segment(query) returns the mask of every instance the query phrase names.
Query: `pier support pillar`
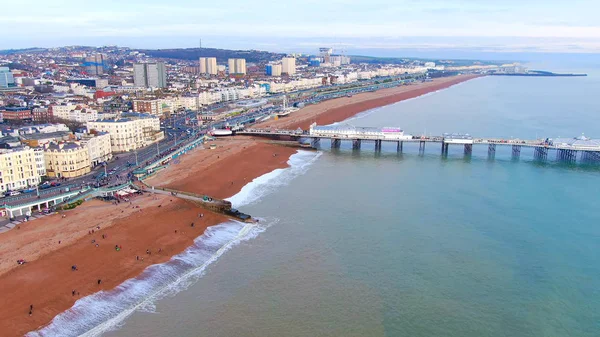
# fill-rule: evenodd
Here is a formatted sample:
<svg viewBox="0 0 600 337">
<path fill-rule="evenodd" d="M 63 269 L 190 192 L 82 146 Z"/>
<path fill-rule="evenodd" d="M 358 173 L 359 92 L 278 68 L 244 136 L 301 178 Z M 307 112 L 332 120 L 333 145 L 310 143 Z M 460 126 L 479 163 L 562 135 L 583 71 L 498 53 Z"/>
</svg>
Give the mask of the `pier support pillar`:
<svg viewBox="0 0 600 337">
<path fill-rule="evenodd" d="M 494 157 L 496 152 L 496 144 L 491 143 L 491 144 L 488 145 L 488 156 L 490 157 Z"/>
<path fill-rule="evenodd" d="M 464 154 L 467 155 L 471 155 L 472 153 L 472 144 L 465 144 L 464 147 Z"/>
<path fill-rule="evenodd" d="M 402 141 L 398 141 L 397 144 L 397 152 L 402 152 L 403 150 L 403 143 Z"/>
<path fill-rule="evenodd" d="M 420 141 L 419 144 L 419 152 L 422 153 L 424 152 L 425 148 L 425 143 L 427 142 L 423 141 Z"/>
<path fill-rule="evenodd" d="M 590 163 L 596 163 L 600 161 L 600 152 L 594 151 L 584 151 L 583 150 L 581 160 Z"/>
<path fill-rule="evenodd" d="M 564 149 L 561 149 L 557 150 L 557 160 L 560 161 L 571 163 L 572 162 L 576 162 L 577 160 L 577 152 L 579 151 L 573 150 Z"/>
<path fill-rule="evenodd" d="M 382 146 L 382 141 L 380 140 L 375 140 L 375 149 L 376 151 L 380 151 Z"/>
<path fill-rule="evenodd" d="M 361 140 L 359 139 L 354 139 L 353 142 L 353 149 L 355 150 L 359 150 L 361 147 Z"/>
<path fill-rule="evenodd" d="M 521 151 L 521 146 L 519 145 L 512 145 L 512 156 L 519 159 Z"/>
<path fill-rule="evenodd" d="M 339 139 L 332 139 L 331 142 L 331 148 L 340 148 L 341 142 L 341 140 Z"/>
<path fill-rule="evenodd" d="M 446 155 L 448 154 L 448 150 L 449 144 L 447 143 L 442 142 L 441 147 L 441 151 L 442 155 Z"/>
<path fill-rule="evenodd" d="M 549 148 L 543 147 L 536 147 L 534 151 L 534 158 L 540 160 L 545 160 L 547 159 L 548 149 Z"/>
<path fill-rule="evenodd" d="M 315 148 L 319 147 L 320 143 L 320 138 L 312 138 L 311 142 L 311 146 L 314 148 Z"/>
</svg>

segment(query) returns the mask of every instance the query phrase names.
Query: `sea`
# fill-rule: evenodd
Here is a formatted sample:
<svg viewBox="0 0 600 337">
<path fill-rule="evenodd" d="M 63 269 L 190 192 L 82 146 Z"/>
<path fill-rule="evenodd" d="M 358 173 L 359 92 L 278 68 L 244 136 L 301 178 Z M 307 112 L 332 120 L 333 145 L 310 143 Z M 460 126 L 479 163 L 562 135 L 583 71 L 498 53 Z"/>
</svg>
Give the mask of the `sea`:
<svg viewBox="0 0 600 337">
<path fill-rule="evenodd" d="M 165 264 L 150 267 L 140 277 L 128 281 L 113 291 L 103 292 L 79 300 L 72 309 L 58 316 L 49 326 L 29 336 L 248 336 L 327 336 L 570 337 L 600 337 L 600 164 L 559 162 L 551 151 L 546 160 L 535 159 L 531 149 L 523 149 L 519 158 L 512 158 L 510 148 L 498 147 L 494 157 L 488 156 L 487 146 L 474 146 L 472 155 L 465 155 L 461 146 L 451 146 L 447 156 L 442 156 L 440 145 L 427 144 L 424 153 L 415 144 L 405 144 L 401 154 L 392 143 L 375 152 L 373 143 L 364 142 L 360 151 L 354 151 L 349 143 L 333 151 L 325 141 L 317 151 L 300 151 L 289 159 L 290 168 L 276 170 L 254 180 L 230 200 L 237 208 L 260 219 L 256 226 L 232 222 L 212 227 L 186 251 Z M 406 101 L 368 111 L 344 122 L 357 126 L 399 126 L 408 134 L 429 135 L 458 132 L 480 137 L 531 139 L 586 136 L 600 139 L 600 68 L 544 65 L 549 70 L 589 73 L 588 77 L 558 78 L 484 77 Z"/>
</svg>

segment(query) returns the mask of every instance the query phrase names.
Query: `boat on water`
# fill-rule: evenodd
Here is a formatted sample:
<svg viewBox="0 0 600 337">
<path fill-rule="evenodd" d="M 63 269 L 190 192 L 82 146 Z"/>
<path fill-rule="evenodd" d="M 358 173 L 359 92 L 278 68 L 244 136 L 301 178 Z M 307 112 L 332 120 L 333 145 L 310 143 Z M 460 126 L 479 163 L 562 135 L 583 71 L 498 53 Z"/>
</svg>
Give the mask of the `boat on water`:
<svg viewBox="0 0 600 337">
<path fill-rule="evenodd" d="M 225 136 L 231 136 L 233 133 L 233 131 L 229 129 L 215 129 L 211 131 L 211 135 L 216 137 Z"/>
</svg>

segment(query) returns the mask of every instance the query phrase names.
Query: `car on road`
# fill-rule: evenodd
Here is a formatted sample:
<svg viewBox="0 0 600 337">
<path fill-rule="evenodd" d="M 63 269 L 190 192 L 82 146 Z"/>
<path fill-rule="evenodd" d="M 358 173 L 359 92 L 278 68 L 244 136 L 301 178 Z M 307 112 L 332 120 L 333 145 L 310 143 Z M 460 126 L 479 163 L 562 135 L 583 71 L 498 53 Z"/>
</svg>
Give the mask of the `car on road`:
<svg viewBox="0 0 600 337">
<path fill-rule="evenodd" d="M 22 193 L 18 191 L 8 191 L 10 192 L 6 192 L 5 195 L 6 196 L 14 196 L 19 195 Z"/>
<path fill-rule="evenodd" d="M 29 193 L 34 192 L 37 190 L 34 188 L 29 188 L 21 191 L 23 192 L 21 193 Z"/>
</svg>

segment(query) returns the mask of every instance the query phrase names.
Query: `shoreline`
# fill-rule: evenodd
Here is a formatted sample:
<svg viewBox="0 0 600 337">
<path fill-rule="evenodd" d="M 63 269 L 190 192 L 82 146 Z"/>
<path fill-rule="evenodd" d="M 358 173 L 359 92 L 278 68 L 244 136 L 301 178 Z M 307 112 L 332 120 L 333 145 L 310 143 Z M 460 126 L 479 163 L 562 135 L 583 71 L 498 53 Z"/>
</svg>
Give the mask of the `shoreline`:
<svg viewBox="0 0 600 337">
<path fill-rule="evenodd" d="M 24 251 L 30 250 L 38 252 L 32 261 L 23 266 L 4 270 L 0 268 L 0 287 L 10 295 L 6 297 L 8 305 L 0 309 L 0 330 L 4 336 L 19 336 L 48 325 L 53 318 L 71 308 L 76 300 L 103 290 L 115 289 L 127 280 L 138 277 L 151 265 L 164 264 L 193 245 L 195 240 L 210 227 L 228 222 L 228 218 L 198 208 L 185 201 L 158 195 L 160 203 L 169 203 L 164 209 L 156 205 L 157 200 L 135 200 L 144 210 L 143 214 L 131 214 L 106 220 L 97 235 L 108 234 L 107 245 L 102 242 L 102 254 L 112 254 L 111 266 L 106 265 L 107 259 L 96 253 L 100 250 L 90 243 L 91 236 L 85 233 L 90 227 L 89 223 L 82 224 L 76 229 L 83 232 L 67 240 L 60 248 L 56 248 L 56 241 L 64 227 L 57 215 L 35 220 L 23 225 L 21 229 L 0 234 L 0 255 L 8 241 L 29 231 L 36 232 L 38 227 L 47 228 L 47 233 L 35 233 L 26 242 Z M 229 198 L 239 193 L 242 188 L 257 178 L 275 170 L 289 167 L 288 160 L 298 149 L 272 144 L 261 139 L 237 136 L 229 139 L 219 139 L 212 143 L 217 144 L 217 150 L 201 149 L 190 152 L 164 170 L 145 181 L 149 184 L 210 195 L 219 198 Z M 479 76 L 463 76 L 442 79 L 403 87 L 393 88 L 325 101 L 299 110 L 289 117 L 259 124 L 275 127 L 306 127 L 313 122 L 328 124 L 342 121 L 365 111 L 444 89 Z M 70 212 L 66 212 L 68 221 L 86 221 L 86 217 L 94 219 L 102 219 L 107 209 L 99 207 L 96 201 L 90 201 Z M 145 255 L 143 248 L 154 242 L 165 244 L 161 255 L 156 254 L 147 258 L 143 264 L 137 263 L 134 256 Z M 74 257 L 85 257 L 84 262 L 76 262 L 80 269 L 91 267 L 94 272 L 70 272 Z M 202 225 L 191 229 L 189 224 L 200 211 L 206 215 Z M 124 245 L 123 254 L 115 255 L 114 244 Z M 34 315 L 28 318 L 27 311 L 30 303 L 34 303 Z M 75 298 L 71 294 L 71 287 L 82 293 Z M 100 277 L 104 278 L 100 286 L 93 284 Z M 45 254 L 39 252 L 46 249 L 50 251 Z M 176 228 L 180 236 L 173 235 Z M 126 251 L 132 256 L 124 257 Z M 56 265 L 62 265 L 58 272 Z"/>
<path fill-rule="evenodd" d="M 343 121 L 363 112 L 425 95 L 434 92 L 446 89 L 450 87 L 483 76 L 477 75 L 460 75 L 452 77 L 435 79 L 430 82 L 425 82 L 414 85 L 410 85 L 385 89 L 375 92 L 363 93 L 357 94 L 351 97 L 342 97 L 307 106 L 293 113 L 289 116 L 276 120 L 270 120 L 256 125 L 257 128 L 273 127 L 278 128 L 296 129 L 300 128 L 306 131 L 314 121 L 319 125 L 326 125 Z"/>
</svg>

